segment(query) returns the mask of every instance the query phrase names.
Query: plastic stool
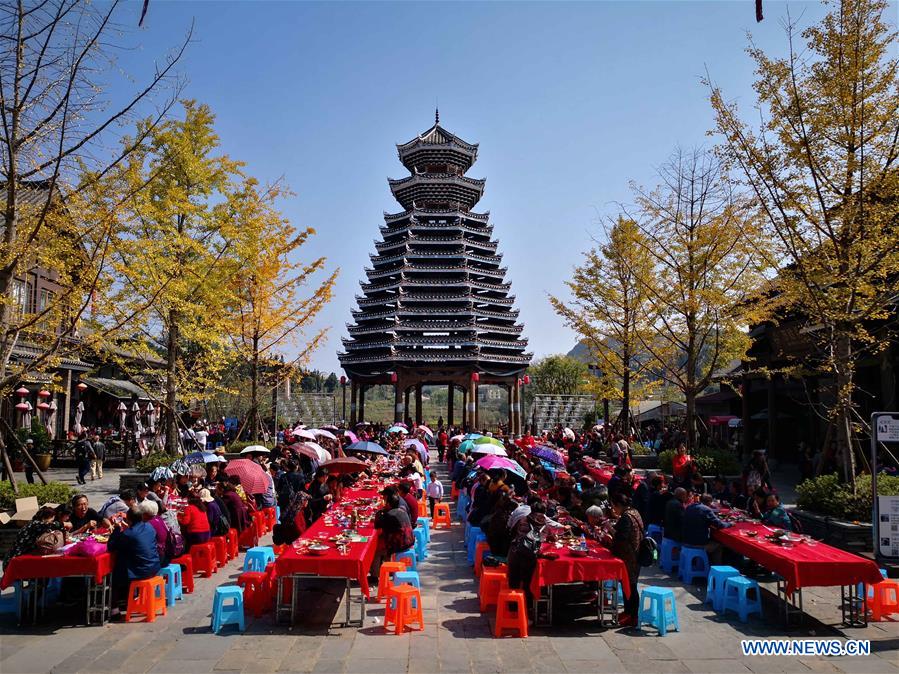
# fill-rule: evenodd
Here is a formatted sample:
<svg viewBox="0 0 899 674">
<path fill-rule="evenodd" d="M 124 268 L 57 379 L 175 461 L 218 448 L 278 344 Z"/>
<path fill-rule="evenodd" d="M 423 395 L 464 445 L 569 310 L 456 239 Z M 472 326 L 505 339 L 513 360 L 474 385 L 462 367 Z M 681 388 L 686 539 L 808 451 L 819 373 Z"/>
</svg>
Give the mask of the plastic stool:
<svg viewBox="0 0 899 674">
<path fill-rule="evenodd" d="M 411 568 L 413 570 L 417 570 L 417 564 L 416 553 L 413 547 L 408 550 L 393 554 L 392 561 L 403 562 L 407 568 Z"/>
<path fill-rule="evenodd" d="M 452 522 L 449 503 L 437 503 L 435 505 L 433 519 L 433 525 L 435 529 L 443 526 L 450 527 L 452 526 Z"/>
<path fill-rule="evenodd" d="M 231 528 L 226 535 L 226 538 L 228 554 L 229 559 L 233 559 L 237 557 L 239 553 L 239 535 L 237 529 Z"/>
<path fill-rule="evenodd" d="M 243 588 L 244 606 L 246 611 L 251 611 L 256 618 L 260 617 L 265 610 L 271 599 L 271 595 L 268 574 L 264 572 L 255 572 L 251 571 L 240 574 L 237 580 L 237 585 Z"/>
<path fill-rule="evenodd" d="M 195 572 L 202 573 L 204 577 L 209 578 L 213 573 L 217 572 L 217 558 L 214 544 L 210 542 L 206 542 L 193 545 L 190 549 L 190 555 L 193 560 Z"/>
<path fill-rule="evenodd" d="M 183 599 L 182 570 L 180 564 L 171 564 L 160 569 L 159 575 L 164 579 L 165 585 L 166 602 L 168 606 L 174 606 L 177 599 Z"/>
<path fill-rule="evenodd" d="M 692 583 L 696 577 L 707 577 L 709 570 L 709 562 L 707 554 L 704 548 L 697 548 L 684 545 L 681 549 L 679 564 L 679 576 L 684 583 Z"/>
<path fill-rule="evenodd" d="M 638 630 L 644 624 L 656 627 L 660 636 L 664 636 L 670 628 L 680 632 L 674 593 L 671 589 L 659 587 L 645 587 L 640 598 L 640 605 L 637 624 Z M 650 601 L 647 607 L 647 600 Z"/>
<path fill-rule="evenodd" d="M 503 590 L 508 589 L 508 582 L 506 569 L 488 569 L 486 568 L 482 570 L 479 585 L 479 597 L 480 611 L 484 612 L 491 606 L 496 606 L 499 593 Z"/>
<path fill-rule="evenodd" d="M 416 525 L 419 526 L 425 531 L 426 537 L 426 542 L 429 543 L 431 542 L 431 537 L 430 533 L 431 525 L 431 517 L 418 517 Z"/>
<path fill-rule="evenodd" d="M 144 614 L 146 622 L 155 622 L 157 612 L 161 611 L 162 615 L 166 616 L 166 599 L 165 582 L 162 576 L 156 576 L 148 579 L 131 581 L 130 585 L 126 612 L 124 622 L 130 622 L 133 614 Z"/>
<path fill-rule="evenodd" d="M 427 517 L 429 514 L 428 502 L 425 500 L 423 501 L 419 501 L 418 512 L 418 517 Z"/>
<path fill-rule="evenodd" d="M 264 512 L 258 510 L 251 513 L 253 526 L 254 525 L 257 538 L 261 538 L 266 532 L 266 517 Z"/>
<path fill-rule="evenodd" d="M 863 597 L 866 593 L 869 601 L 873 596 L 873 585 L 866 584 L 863 582 L 859 582 L 857 585 L 857 593 L 859 597 Z M 881 575 L 883 579 L 887 579 L 888 575 L 887 571 L 884 567 L 879 569 Z"/>
<path fill-rule="evenodd" d="M 491 552 L 487 540 L 478 541 L 475 548 L 474 567 L 475 576 L 480 578 L 483 566 L 483 557 Z"/>
<path fill-rule="evenodd" d="M 663 538 L 661 546 L 660 567 L 668 573 L 673 573 L 675 568 L 679 566 L 679 559 L 681 547 L 680 543 L 668 538 Z"/>
<path fill-rule="evenodd" d="M 274 524 L 278 522 L 278 518 L 277 514 L 276 507 L 271 507 L 263 509 L 263 513 L 265 518 L 266 530 L 268 531 L 272 531 Z"/>
<path fill-rule="evenodd" d="M 243 602 L 243 589 L 235 585 L 216 587 L 212 615 L 212 631 L 217 634 L 227 624 L 236 624 L 242 633 L 245 629 L 245 624 Z"/>
<path fill-rule="evenodd" d="M 274 551 L 270 546 L 259 546 L 250 548 L 245 555 L 243 571 L 249 571 L 264 572 L 268 563 L 276 561 Z"/>
<path fill-rule="evenodd" d="M 210 538 L 210 542 L 215 546 L 216 556 L 219 567 L 223 567 L 228 563 L 227 540 L 224 536 L 216 536 Z"/>
<path fill-rule="evenodd" d="M 378 589 L 376 599 L 378 601 L 387 596 L 387 590 L 392 586 L 391 575 L 400 572 L 405 571 L 407 567 L 404 562 L 394 562 L 388 561 L 382 563 L 380 568 L 379 575 Z"/>
<path fill-rule="evenodd" d="M 183 568 L 182 579 L 183 589 L 184 593 L 193 593 L 194 589 L 194 577 L 193 558 L 189 553 L 172 560 L 172 564 L 177 564 Z"/>
<path fill-rule="evenodd" d="M 600 598 L 604 606 L 620 605 L 623 602 L 624 596 L 623 588 L 620 582 L 612 580 L 607 580 L 602 582 Z M 617 592 L 617 595 L 613 595 L 613 592 Z M 613 603 L 613 596 L 615 597 L 615 601 Z"/>
<path fill-rule="evenodd" d="M 418 630 L 424 630 L 424 625 L 422 603 L 419 589 L 411 585 L 396 585 L 390 588 L 387 597 L 387 607 L 385 613 L 385 629 L 389 629 L 388 624 L 394 623 L 394 634 L 400 634 L 404 632 L 406 627 L 412 628 L 410 623 L 418 623 Z"/>
<path fill-rule="evenodd" d="M 739 576 L 740 572 L 732 566 L 711 566 L 708 576 L 705 603 L 711 603 L 714 611 L 719 612 L 723 611 L 724 600 L 725 594 L 724 589 L 726 579 L 730 577 Z"/>
<path fill-rule="evenodd" d="M 873 621 L 880 621 L 886 616 L 899 613 L 899 580 L 885 579 L 871 587 L 873 594 L 869 602 Z"/>
<path fill-rule="evenodd" d="M 427 551 L 426 534 L 422 528 L 415 528 L 413 532 L 415 539 L 415 547 L 417 558 L 422 560 L 426 559 L 428 555 Z"/>
<path fill-rule="evenodd" d="M 738 613 L 741 622 L 747 622 L 749 614 L 754 613 L 762 615 L 761 598 L 759 586 L 756 581 L 740 576 L 726 578 L 724 585 L 723 611 L 725 615 L 729 609 Z M 753 596 L 749 597 L 752 590 Z"/>
<path fill-rule="evenodd" d="M 664 537 L 664 531 L 662 526 L 653 524 L 650 524 L 646 530 L 646 536 L 654 539 L 659 546 L 660 546 Z"/>
<path fill-rule="evenodd" d="M 528 621 L 526 607 L 525 595 L 523 591 L 519 590 L 503 589 L 498 593 L 496 618 L 494 632 L 494 637 L 500 638 L 504 630 L 516 630 L 521 638 L 528 638 Z M 509 608 L 513 606 L 515 607 L 514 611 Z"/>
<path fill-rule="evenodd" d="M 247 549 L 257 546 L 259 541 L 255 525 L 251 521 L 251 524 L 241 532 L 238 537 L 238 548 Z"/>
<path fill-rule="evenodd" d="M 460 492 L 458 488 L 455 483 L 455 482 L 452 483 L 451 492 L 451 500 L 456 500 L 459 496 Z"/>
<path fill-rule="evenodd" d="M 469 565 L 474 565 L 475 561 L 475 553 L 478 542 L 486 541 L 486 534 L 478 527 L 472 527 L 472 532 L 468 540 L 467 549 L 467 557 Z"/>
<path fill-rule="evenodd" d="M 406 584 L 412 585 L 420 590 L 421 588 L 419 572 L 414 571 L 402 571 L 394 574 L 393 579 L 393 585 L 396 586 Z"/>
<path fill-rule="evenodd" d="M 460 522 L 464 523 L 467 519 L 470 502 L 470 498 L 466 490 L 460 494 L 457 504 L 456 513 Z"/>
</svg>

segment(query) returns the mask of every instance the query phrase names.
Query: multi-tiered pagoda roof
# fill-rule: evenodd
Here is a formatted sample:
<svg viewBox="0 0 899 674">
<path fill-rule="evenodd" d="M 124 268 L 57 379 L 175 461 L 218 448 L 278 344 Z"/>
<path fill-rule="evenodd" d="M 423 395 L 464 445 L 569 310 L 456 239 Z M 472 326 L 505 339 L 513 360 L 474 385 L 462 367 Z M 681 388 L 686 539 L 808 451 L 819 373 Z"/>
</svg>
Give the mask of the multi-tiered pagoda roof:
<svg viewBox="0 0 899 674">
<path fill-rule="evenodd" d="M 473 212 L 484 192 L 485 180 L 465 176 L 477 159 L 478 145 L 468 143 L 439 126 L 439 116 L 433 127 L 407 143 L 397 146 L 399 158 L 411 175 L 397 180 L 389 180 L 390 189 L 403 211 L 384 215 L 385 225 L 380 228 L 382 240 L 376 242 L 357 303 L 339 361 L 351 377 L 373 378 L 391 372 L 442 367 L 509 377 L 525 369 L 531 358 L 514 303 L 502 261 L 487 214 Z"/>
</svg>

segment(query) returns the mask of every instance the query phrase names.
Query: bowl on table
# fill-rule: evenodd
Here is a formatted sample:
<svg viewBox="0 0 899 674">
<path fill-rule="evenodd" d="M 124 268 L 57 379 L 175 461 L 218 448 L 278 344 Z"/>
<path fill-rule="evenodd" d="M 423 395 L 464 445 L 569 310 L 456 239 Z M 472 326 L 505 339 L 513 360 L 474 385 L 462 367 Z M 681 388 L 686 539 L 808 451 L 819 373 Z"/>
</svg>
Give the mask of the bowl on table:
<svg viewBox="0 0 899 674">
<path fill-rule="evenodd" d="M 310 545 L 306 548 L 307 552 L 312 555 L 321 555 L 329 550 L 329 546 L 319 543 L 315 543 Z"/>
<path fill-rule="evenodd" d="M 752 538 L 758 536 L 758 531 L 751 529 L 747 529 L 742 532 L 744 536 Z"/>
<path fill-rule="evenodd" d="M 576 557 L 584 557 L 588 555 L 588 551 L 578 546 L 570 546 L 567 548 L 571 556 Z"/>
</svg>

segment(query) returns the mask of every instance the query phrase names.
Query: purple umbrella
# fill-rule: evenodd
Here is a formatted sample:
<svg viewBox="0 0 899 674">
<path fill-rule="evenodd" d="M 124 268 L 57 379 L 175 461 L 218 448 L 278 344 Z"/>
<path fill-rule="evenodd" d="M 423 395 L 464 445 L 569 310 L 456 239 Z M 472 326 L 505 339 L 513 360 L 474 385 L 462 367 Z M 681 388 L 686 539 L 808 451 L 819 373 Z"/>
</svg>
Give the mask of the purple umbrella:
<svg viewBox="0 0 899 674">
<path fill-rule="evenodd" d="M 564 466 L 565 462 L 561 454 L 557 450 L 545 445 L 539 445 L 528 450 L 531 455 L 557 465 Z"/>
<path fill-rule="evenodd" d="M 352 431 L 348 430 L 344 430 L 343 435 L 350 439 L 351 443 L 355 443 L 359 442 L 359 439 L 357 435 Z"/>
</svg>

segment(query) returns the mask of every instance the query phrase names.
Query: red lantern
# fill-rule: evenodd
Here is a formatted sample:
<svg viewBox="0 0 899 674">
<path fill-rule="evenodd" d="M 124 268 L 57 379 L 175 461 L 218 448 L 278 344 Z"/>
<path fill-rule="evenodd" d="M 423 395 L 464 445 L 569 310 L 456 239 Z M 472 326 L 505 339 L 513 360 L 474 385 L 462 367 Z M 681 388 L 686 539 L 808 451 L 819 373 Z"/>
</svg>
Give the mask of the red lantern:
<svg viewBox="0 0 899 674">
<path fill-rule="evenodd" d="M 340 383 L 342 386 L 346 385 L 347 381 L 347 380 L 346 376 L 341 376 L 340 379 Z"/>
<path fill-rule="evenodd" d="M 50 391 L 45 389 L 43 389 L 38 392 L 38 397 L 43 398 L 48 398 L 52 395 Z"/>
<path fill-rule="evenodd" d="M 526 385 L 528 385 L 531 383 L 531 379 L 529 375 L 526 374 L 523 379 L 523 383 Z"/>
<path fill-rule="evenodd" d="M 523 382 L 522 378 L 518 378 L 517 382 L 517 386 L 520 387 L 522 386 Z"/>
<path fill-rule="evenodd" d="M 23 398 L 29 395 L 29 390 L 23 386 L 16 390 L 15 393 L 18 397 Z"/>
<path fill-rule="evenodd" d="M 16 405 L 15 406 L 16 409 L 23 412 L 28 410 L 29 409 L 29 405 L 25 402 L 21 402 Z"/>
<path fill-rule="evenodd" d="M 471 381 L 475 382 L 475 383 L 479 382 L 480 378 L 479 373 L 475 372 L 471 374 Z"/>
<path fill-rule="evenodd" d="M 88 385 L 83 382 L 79 382 L 76 386 L 77 389 L 81 392 L 85 391 L 88 387 Z"/>
<path fill-rule="evenodd" d="M 40 410 L 48 410 L 50 407 L 49 403 L 43 401 L 39 403 L 38 403 L 36 407 Z"/>
<path fill-rule="evenodd" d="M 395 384 L 398 380 L 398 376 L 396 372 L 391 372 L 390 375 L 390 379 L 391 383 Z"/>
</svg>

